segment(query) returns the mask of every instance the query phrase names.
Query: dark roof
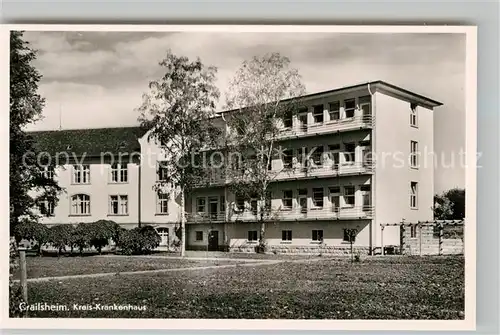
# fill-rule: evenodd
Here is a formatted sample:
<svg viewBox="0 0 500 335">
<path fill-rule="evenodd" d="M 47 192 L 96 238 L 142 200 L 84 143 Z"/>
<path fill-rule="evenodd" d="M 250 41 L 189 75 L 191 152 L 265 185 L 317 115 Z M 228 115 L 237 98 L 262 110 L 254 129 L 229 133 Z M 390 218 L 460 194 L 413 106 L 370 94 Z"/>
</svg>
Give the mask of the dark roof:
<svg viewBox="0 0 500 335">
<path fill-rule="evenodd" d="M 138 127 L 121 127 L 119 128 L 108 128 L 78 129 L 28 132 L 33 138 L 38 150 L 46 152 L 52 155 L 63 152 L 68 152 L 80 156 L 84 154 L 88 157 L 100 156 L 104 153 L 109 152 L 115 154 L 128 152 L 129 153 L 140 151 L 140 145 L 138 141 L 148 130 Z"/>
<path fill-rule="evenodd" d="M 349 86 L 346 86 L 330 90 L 312 93 L 298 97 L 302 99 L 316 98 L 325 95 L 360 89 L 369 85 L 373 85 L 373 88 L 379 88 L 385 91 L 393 92 L 409 100 L 413 100 L 432 107 L 435 107 L 443 105 L 441 102 L 434 100 L 424 96 L 405 89 L 381 80 L 367 82 Z M 228 110 L 224 111 L 218 112 L 218 114 L 221 114 L 229 112 L 233 112 L 235 110 Z M 285 99 L 281 101 L 286 101 L 291 99 Z"/>
</svg>

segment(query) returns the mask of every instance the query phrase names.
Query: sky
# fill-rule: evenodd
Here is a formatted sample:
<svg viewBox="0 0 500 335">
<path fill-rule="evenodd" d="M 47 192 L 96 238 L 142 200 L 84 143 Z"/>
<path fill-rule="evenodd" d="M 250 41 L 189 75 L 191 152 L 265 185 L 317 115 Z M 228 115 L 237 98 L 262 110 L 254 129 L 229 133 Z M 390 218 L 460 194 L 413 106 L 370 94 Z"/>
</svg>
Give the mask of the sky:
<svg viewBox="0 0 500 335">
<path fill-rule="evenodd" d="M 451 162 L 451 154 L 458 160 L 458 152 L 465 147 L 465 35 L 440 33 L 427 34 L 309 33 L 172 32 L 25 32 L 25 37 L 39 53 L 34 64 L 43 76 L 38 90 L 46 100 L 42 120 L 30 126 L 29 130 L 42 130 L 65 129 L 138 125 L 136 108 L 140 106 L 143 93 L 147 92 L 148 82 L 159 78 L 162 73 L 158 63 L 169 48 L 174 54 L 187 56 L 191 59 L 199 57 L 204 64 L 217 67 L 217 85 L 221 92 L 220 108 L 222 107 L 228 83 L 244 59 L 270 52 L 278 52 L 292 60 L 290 64 L 300 72 L 308 94 L 369 81 L 382 80 L 439 101 L 445 105 L 434 109 L 434 150 L 437 155 L 443 155 L 445 164 Z M 451 167 L 437 166 L 435 173 L 435 193 L 455 187 L 465 187 L 465 169 L 459 166 Z"/>
</svg>

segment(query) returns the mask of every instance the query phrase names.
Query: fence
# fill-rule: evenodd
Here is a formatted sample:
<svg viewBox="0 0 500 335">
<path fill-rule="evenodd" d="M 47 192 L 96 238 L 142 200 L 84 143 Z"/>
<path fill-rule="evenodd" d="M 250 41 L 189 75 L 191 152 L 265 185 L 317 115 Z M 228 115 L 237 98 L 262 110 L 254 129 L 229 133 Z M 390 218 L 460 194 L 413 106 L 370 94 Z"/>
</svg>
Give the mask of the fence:
<svg viewBox="0 0 500 335">
<path fill-rule="evenodd" d="M 407 255 L 439 255 L 460 254 L 464 254 L 464 220 L 436 220 L 434 221 L 420 221 L 415 223 L 405 222 L 386 224 L 381 224 L 382 229 L 381 234 L 382 254 L 386 254 L 387 246 L 384 245 L 383 238 L 384 228 L 388 226 L 400 226 L 400 240 L 399 253 Z"/>
</svg>

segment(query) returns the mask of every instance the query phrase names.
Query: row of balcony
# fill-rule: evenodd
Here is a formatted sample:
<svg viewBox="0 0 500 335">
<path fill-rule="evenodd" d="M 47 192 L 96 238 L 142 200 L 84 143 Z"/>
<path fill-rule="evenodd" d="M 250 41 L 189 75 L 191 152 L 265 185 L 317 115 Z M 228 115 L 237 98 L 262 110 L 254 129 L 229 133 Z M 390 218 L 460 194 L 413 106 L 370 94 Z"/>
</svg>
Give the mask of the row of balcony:
<svg viewBox="0 0 500 335">
<path fill-rule="evenodd" d="M 299 179 L 343 176 L 365 174 L 372 174 L 374 171 L 374 163 L 370 160 L 366 160 L 363 162 L 347 162 L 340 164 L 329 163 L 318 165 L 311 164 L 311 165 L 304 167 L 299 164 L 295 164 L 291 167 L 286 167 L 278 171 L 270 171 L 271 176 L 275 173 L 273 180 L 276 181 L 283 181 Z M 231 182 L 231 178 L 226 176 L 223 168 L 212 168 L 208 174 L 207 182 L 197 184 L 196 187 L 211 186 L 221 186 Z"/>
<path fill-rule="evenodd" d="M 290 209 L 282 208 L 274 210 L 264 215 L 264 221 L 290 221 L 313 220 L 342 220 L 365 219 L 369 219 L 373 218 L 374 210 L 373 206 L 353 206 L 351 207 L 334 207 L 312 208 L 298 208 Z M 187 223 L 212 223 L 235 222 L 255 222 L 261 218 L 257 211 L 247 210 L 240 211 L 234 210 L 227 213 L 222 211 L 206 213 L 186 213 Z"/>
<path fill-rule="evenodd" d="M 295 126 L 283 129 L 280 136 L 284 139 L 298 137 L 303 137 L 341 131 L 345 131 L 361 129 L 371 129 L 374 125 L 375 120 L 373 115 L 354 115 L 356 116 L 335 120 L 331 120 L 318 123 L 293 125 Z"/>
</svg>

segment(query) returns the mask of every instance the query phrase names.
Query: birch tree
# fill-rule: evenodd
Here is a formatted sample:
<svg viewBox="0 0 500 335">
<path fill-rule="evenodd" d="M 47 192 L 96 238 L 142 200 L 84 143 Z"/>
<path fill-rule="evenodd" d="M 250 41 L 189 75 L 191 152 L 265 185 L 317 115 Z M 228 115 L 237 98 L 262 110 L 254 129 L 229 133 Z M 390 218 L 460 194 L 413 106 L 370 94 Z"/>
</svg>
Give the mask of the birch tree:
<svg viewBox="0 0 500 335">
<path fill-rule="evenodd" d="M 227 121 L 230 131 L 227 136 L 227 143 L 230 153 L 239 152 L 239 161 L 229 160 L 232 166 L 227 169 L 230 177 L 230 189 L 238 196 L 247 199 L 253 199 L 251 203 L 252 211 L 257 213 L 257 220 L 260 224 L 259 250 L 265 250 L 265 236 L 266 224 L 273 216 L 271 205 L 270 185 L 279 172 L 271 166 L 273 157 L 280 154 L 279 140 L 281 131 L 281 119 L 297 110 L 299 102 L 299 97 L 306 92 L 297 69 L 292 68 L 290 60 L 278 53 L 270 53 L 244 61 L 232 80 L 226 95 L 226 108 L 231 111 L 228 115 Z M 257 201 L 258 209 L 254 208 Z"/>
<path fill-rule="evenodd" d="M 143 95 L 143 102 L 139 108 L 141 125 L 149 130 L 149 140 L 155 141 L 165 153 L 165 159 L 161 162 L 162 178 L 155 185 L 156 190 L 164 192 L 173 197 L 177 191 L 180 197 L 180 250 L 182 257 L 185 252 L 186 237 L 185 230 L 186 217 L 185 212 L 185 197 L 194 185 L 198 184 L 204 180 L 206 170 L 199 160 L 201 151 L 215 143 L 219 136 L 219 130 L 211 125 L 210 119 L 215 113 L 216 104 L 219 97 L 219 91 L 215 84 L 217 69 L 213 67 L 204 65 L 199 58 L 193 61 L 183 56 L 176 56 L 169 50 L 164 58 L 159 64 L 165 72 L 162 77 L 149 83 L 149 91 Z"/>
</svg>

